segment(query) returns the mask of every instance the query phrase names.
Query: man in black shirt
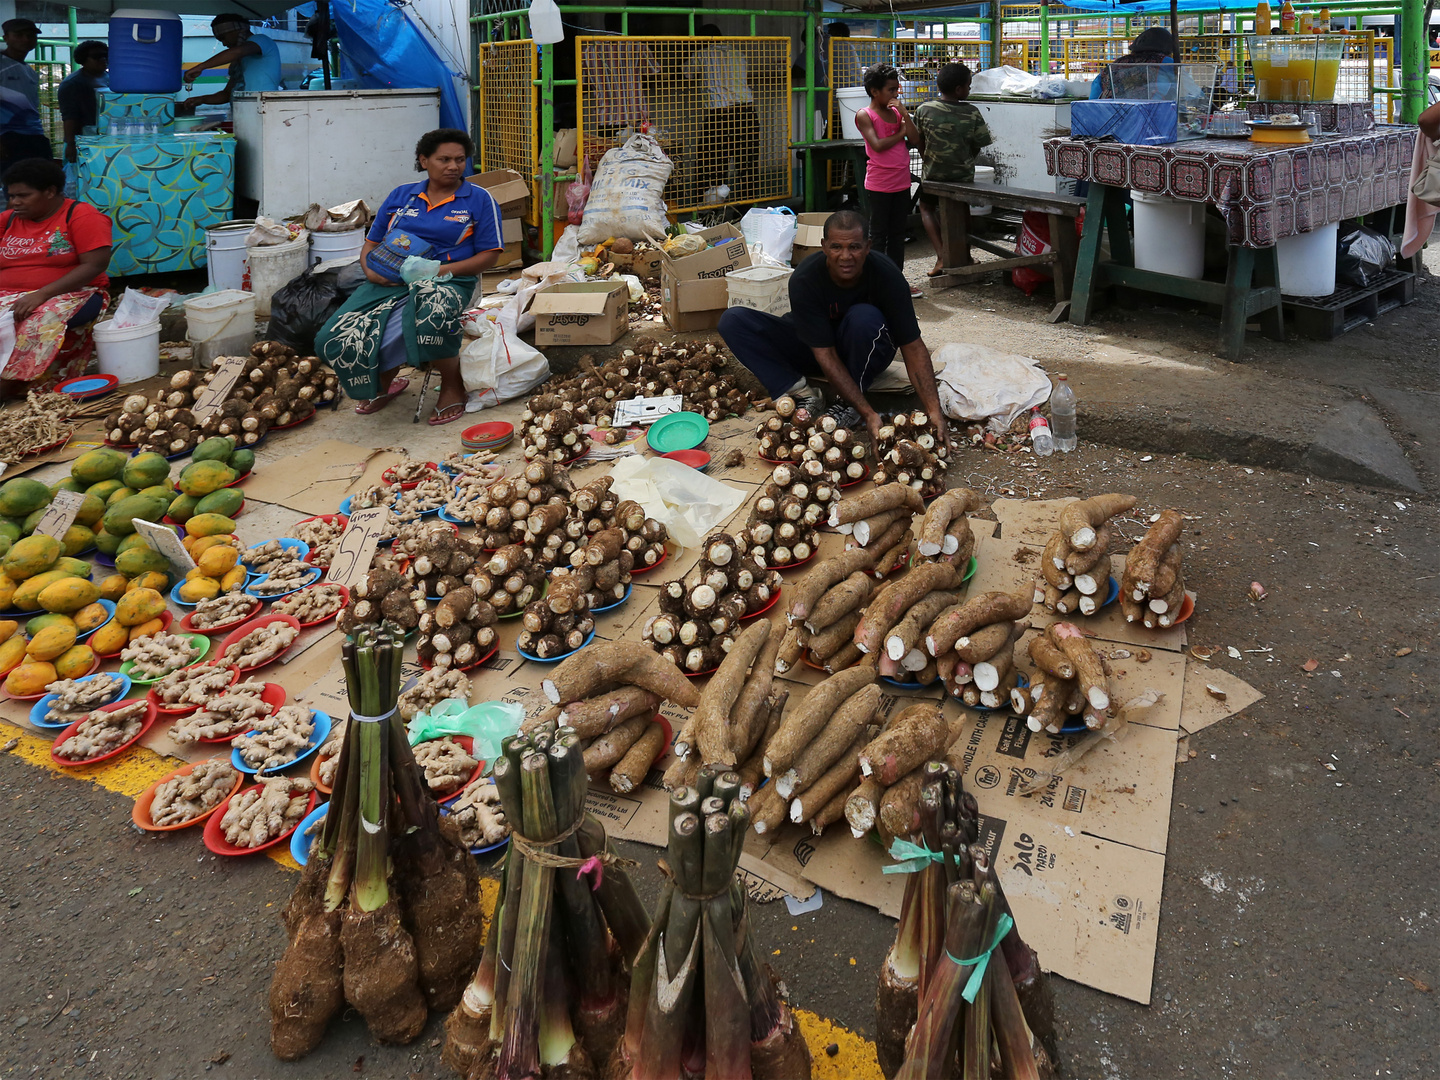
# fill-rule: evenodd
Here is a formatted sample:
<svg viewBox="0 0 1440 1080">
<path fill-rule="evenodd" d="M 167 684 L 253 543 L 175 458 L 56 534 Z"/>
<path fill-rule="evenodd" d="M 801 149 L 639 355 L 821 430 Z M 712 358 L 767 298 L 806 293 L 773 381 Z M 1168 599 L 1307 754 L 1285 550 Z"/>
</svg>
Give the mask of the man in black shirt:
<svg viewBox="0 0 1440 1080">
<path fill-rule="evenodd" d="M 92 135 L 98 133 L 98 112 L 97 89 L 103 86 L 108 66 L 108 44 L 97 40 L 89 40 L 80 43 L 73 52 L 73 60 L 79 67 L 60 83 L 57 92 L 58 107 L 62 118 L 65 147 L 65 162 L 76 162 L 76 138 L 80 135 Z"/>
<path fill-rule="evenodd" d="M 821 394 L 808 383 L 808 376 L 822 376 L 876 436 L 882 424 L 879 414 L 869 403 L 863 391 L 891 364 L 898 346 L 915 392 L 938 431 L 949 430 L 941 409 L 929 350 L 922 340 L 908 283 L 901 272 L 886 256 L 871 251 L 867 219 L 856 212 L 839 211 L 826 219 L 821 253 L 810 257 L 793 272 L 788 285 L 792 311 L 782 318 L 745 307 L 730 307 L 720 319 L 719 332 L 738 360 L 759 379 L 773 398 L 787 393 L 813 411 Z M 836 415 L 846 410 L 837 401 Z"/>
</svg>

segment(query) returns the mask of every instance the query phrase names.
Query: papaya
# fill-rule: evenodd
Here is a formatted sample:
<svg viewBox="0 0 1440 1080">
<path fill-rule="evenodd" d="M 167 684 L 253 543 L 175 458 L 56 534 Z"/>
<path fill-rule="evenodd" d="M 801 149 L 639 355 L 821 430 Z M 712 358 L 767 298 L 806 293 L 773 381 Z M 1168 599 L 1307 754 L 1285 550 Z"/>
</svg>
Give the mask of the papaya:
<svg viewBox="0 0 1440 1080">
<path fill-rule="evenodd" d="M 118 547 L 124 538 L 107 531 L 102 527 L 95 530 L 95 546 L 99 552 L 112 556 L 118 552 Z"/>
<path fill-rule="evenodd" d="M 166 610 L 165 596 L 153 589 L 141 588 L 126 592 L 117 603 L 116 620 L 123 625 L 132 627 L 157 618 Z"/>
<path fill-rule="evenodd" d="M 89 485 L 113 479 L 121 475 L 129 459 L 123 452 L 110 448 L 101 448 L 88 451 L 71 462 L 71 477 L 83 483 Z"/>
<path fill-rule="evenodd" d="M 232 518 L 244 502 L 244 493 L 235 488 L 223 488 L 201 498 L 195 509 L 195 513 L 200 515 L 213 513 Z"/>
<path fill-rule="evenodd" d="M 0 644 L 0 674 L 8 674 L 26 658 L 26 652 L 27 640 L 23 635 L 15 634 Z"/>
<path fill-rule="evenodd" d="M 40 611 L 39 595 L 45 588 L 57 581 L 75 579 L 61 570 L 51 570 L 22 581 L 9 602 L 16 611 Z"/>
<path fill-rule="evenodd" d="M 6 677 L 4 684 L 5 690 L 13 695 L 31 695 L 40 693 L 57 678 L 55 667 L 51 663 L 44 661 L 30 661 L 15 666 Z"/>
<path fill-rule="evenodd" d="M 115 553 L 117 556 L 126 552 L 135 547 L 148 547 L 144 537 L 136 533 L 131 533 L 120 540 Z"/>
<path fill-rule="evenodd" d="M 238 565 L 223 576 L 220 583 L 222 592 L 230 592 L 239 590 L 244 587 L 247 575 L 244 567 Z"/>
<path fill-rule="evenodd" d="M 25 537 L 32 534 L 47 510 L 43 507 L 32 512 L 23 519 L 21 532 Z"/>
<path fill-rule="evenodd" d="M 86 633 L 97 628 L 110 618 L 110 611 L 104 606 L 98 602 L 93 602 L 75 612 L 72 618 L 81 633 Z"/>
<path fill-rule="evenodd" d="M 169 563 L 166 557 L 146 546 L 138 545 L 118 554 L 115 561 L 115 567 L 118 572 L 132 578 L 148 572 L 162 572 L 168 569 Z"/>
<path fill-rule="evenodd" d="M 163 483 L 168 480 L 170 473 L 170 464 L 163 455 L 153 452 L 147 451 L 130 458 L 124 466 L 121 477 L 125 485 L 138 490 Z"/>
<path fill-rule="evenodd" d="M 62 548 L 65 556 L 75 556 L 94 547 L 95 534 L 92 530 L 85 526 L 73 523 L 67 530 L 62 540 Z"/>
<path fill-rule="evenodd" d="M 104 502 L 116 491 L 121 489 L 125 486 L 121 480 L 115 478 L 99 482 L 87 488 L 87 494 L 92 494 Z"/>
<path fill-rule="evenodd" d="M 62 549 L 60 542 L 53 537 L 43 536 L 28 536 L 16 542 L 0 561 L 0 570 L 14 580 L 23 580 L 43 572 L 51 567 L 61 555 Z"/>
<path fill-rule="evenodd" d="M 106 499 L 107 508 L 124 499 L 138 493 L 136 489 L 123 485 L 112 491 Z"/>
<path fill-rule="evenodd" d="M 117 654 L 129 641 L 129 629 L 113 620 L 96 630 L 87 643 L 97 654 L 107 656 Z M 0 653 L 3 653 L 4 646 L 0 644 Z"/>
<path fill-rule="evenodd" d="M 170 504 L 168 514 L 172 521 L 182 525 L 186 523 L 196 512 L 200 499 L 194 496 L 182 494 L 178 494 Z"/>
<path fill-rule="evenodd" d="M 0 517 L 0 536 L 4 536 L 13 542 L 20 539 L 22 535 L 23 519 L 16 519 L 8 517 Z"/>
<path fill-rule="evenodd" d="M 19 627 L 18 621 L 12 620 L 0 620 L 0 643 L 7 641 L 18 631 Z"/>
<path fill-rule="evenodd" d="M 254 469 L 255 455 L 254 450 L 246 449 L 237 449 L 229 456 L 228 463 L 238 476 L 244 476 Z"/>
<path fill-rule="evenodd" d="M 209 494 L 222 488 L 236 479 L 238 474 L 227 464 L 217 461 L 192 461 L 180 474 L 177 480 L 177 486 L 183 493 L 199 497 Z"/>
<path fill-rule="evenodd" d="M 132 643 L 142 638 L 161 633 L 164 628 L 163 621 L 158 617 L 128 628 L 128 641 Z"/>
<path fill-rule="evenodd" d="M 22 518 L 48 505 L 52 497 L 50 490 L 46 485 L 28 477 L 17 477 L 0 484 L 0 514 Z"/>
<path fill-rule="evenodd" d="M 235 450 L 233 439 L 222 436 L 216 436 L 202 440 L 192 453 L 192 462 L 211 461 L 227 462 Z"/>
<path fill-rule="evenodd" d="M 41 607 L 50 612 L 73 613 L 93 603 L 101 597 L 99 587 L 90 581 L 74 577 L 70 577 L 47 586 L 38 597 Z"/>
<path fill-rule="evenodd" d="M 78 633 L 73 621 L 66 619 L 62 622 L 57 622 L 46 626 L 30 639 L 26 649 L 27 655 L 36 660 L 52 662 L 75 644 Z"/>
<path fill-rule="evenodd" d="M 129 580 L 122 574 L 115 573 L 106 577 L 100 582 L 101 598 L 106 600 L 117 601 L 127 590 Z"/>
<path fill-rule="evenodd" d="M 178 492 L 173 488 L 162 484 L 148 487 L 141 490 L 139 494 L 159 499 L 168 507 L 178 496 Z"/>
<path fill-rule="evenodd" d="M 103 526 L 107 532 L 122 536 L 136 532 L 133 523 L 136 518 L 157 524 L 164 515 L 167 508 L 163 501 L 152 497 L 136 494 L 111 504 L 107 510 L 103 519 Z"/>
<path fill-rule="evenodd" d="M 25 632 L 28 637 L 32 638 L 47 626 L 69 620 L 69 616 L 62 613 L 45 612 L 28 620 L 25 625 Z"/>
<path fill-rule="evenodd" d="M 126 588 L 126 592 L 142 589 L 150 589 L 162 593 L 167 592 L 171 584 L 168 572 L 160 571 L 147 571 L 131 579 Z"/>
<path fill-rule="evenodd" d="M 202 600 L 212 599 L 220 594 L 220 583 L 217 579 L 201 575 L 188 579 L 180 585 L 178 592 L 179 599 L 186 603 L 195 604 Z"/>
<path fill-rule="evenodd" d="M 198 557 L 197 566 L 204 575 L 218 580 L 237 565 L 240 553 L 234 548 L 227 545 L 216 545 L 209 548 Z"/>
<path fill-rule="evenodd" d="M 11 608 L 14 595 L 18 589 L 19 583 L 0 572 L 0 608 L 7 609 Z"/>
<path fill-rule="evenodd" d="M 185 526 L 188 535 L 203 537 L 234 533 L 236 527 L 234 522 L 231 518 L 218 514 L 196 514 L 188 520 Z"/>
<path fill-rule="evenodd" d="M 4 536 L 0 536 L 0 558 L 2 558 L 9 550 L 12 545 L 12 542 L 9 537 Z"/>
<path fill-rule="evenodd" d="M 92 529 L 97 526 L 105 512 L 105 503 L 103 499 L 91 492 L 87 491 L 74 519 L 75 523 Z"/>
<path fill-rule="evenodd" d="M 55 660 L 54 665 L 57 676 L 62 679 L 77 678 L 87 674 L 96 661 L 96 655 L 88 645 L 82 643 L 74 645 Z"/>
<path fill-rule="evenodd" d="M 68 491 L 78 493 L 84 493 L 88 486 L 72 476 L 65 478 L 54 484 L 50 485 L 50 489 L 52 496 L 61 491 Z"/>
<path fill-rule="evenodd" d="M 61 571 L 71 576 L 89 580 L 93 570 L 91 564 L 81 559 L 66 556 L 62 556 L 50 569 Z"/>
<path fill-rule="evenodd" d="M 187 537 L 191 545 L 188 550 L 196 561 L 207 551 L 216 546 L 228 546 L 234 548 L 238 552 L 238 544 L 236 539 L 233 535 L 225 534 L 215 534 L 211 535 Z"/>
</svg>

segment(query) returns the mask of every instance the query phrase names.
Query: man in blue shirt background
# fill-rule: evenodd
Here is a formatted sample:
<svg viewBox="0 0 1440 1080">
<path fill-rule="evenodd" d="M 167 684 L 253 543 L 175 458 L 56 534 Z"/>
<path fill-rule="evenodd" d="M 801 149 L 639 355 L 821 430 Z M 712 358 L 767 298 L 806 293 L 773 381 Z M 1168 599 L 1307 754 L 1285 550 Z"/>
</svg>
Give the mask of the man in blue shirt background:
<svg viewBox="0 0 1440 1080">
<path fill-rule="evenodd" d="M 176 115 L 191 115 L 200 104 L 227 104 L 236 92 L 255 93 L 282 90 L 280 57 L 277 43 L 267 35 L 252 32 L 248 20 L 237 14 L 221 14 L 211 21 L 212 32 L 225 48 L 207 60 L 188 69 L 183 76 L 187 89 L 208 68 L 228 67 L 229 75 L 226 85 L 215 93 L 188 98 L 176 104 Z"/>
<path fill-rule="evenodd" d="M 39 76 L 37 71 L 25 62 L 26 56 L 36 47 L 39 28 L 29 19 L 15 18 L 0 24 L 0 32 L 4 36 L 5 48 L 0 55 L 0 172 L 19 161 L 31 158 L 53 159 L 53 150 L 41 123 L 39 112 Z"/>
</svg>

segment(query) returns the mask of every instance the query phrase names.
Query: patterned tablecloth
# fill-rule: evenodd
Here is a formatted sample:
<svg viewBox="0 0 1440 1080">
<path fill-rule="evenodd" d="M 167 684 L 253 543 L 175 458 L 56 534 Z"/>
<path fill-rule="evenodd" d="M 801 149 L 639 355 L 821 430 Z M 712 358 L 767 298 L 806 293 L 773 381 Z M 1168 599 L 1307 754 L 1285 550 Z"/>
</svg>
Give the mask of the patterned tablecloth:
<svg viewBox="0 0 1440 1080">
<path fill-rule="evenodd" d="M 1273 246 L 1276 240 L 1405 202 L 1417 129 L 1412 126 L 1380 125 L 1371 133 L 1323 136 L 1308 144 L 1281 146 L 1238 140 L 1199 140 L 1160 146 L 1146 146 L 1067 138 L 1048 139 L 1044 144 L 1047 171 L 1052 175 L 1214 204 L 1227 222 L 1231 243 L 1258 248 Z"/>
</svg>

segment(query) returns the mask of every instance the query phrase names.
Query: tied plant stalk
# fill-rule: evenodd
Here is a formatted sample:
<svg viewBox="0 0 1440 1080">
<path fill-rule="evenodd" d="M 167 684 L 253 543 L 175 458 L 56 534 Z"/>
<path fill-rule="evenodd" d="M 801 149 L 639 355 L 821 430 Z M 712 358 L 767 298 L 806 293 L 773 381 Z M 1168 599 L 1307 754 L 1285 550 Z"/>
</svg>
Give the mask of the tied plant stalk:
<svg viewBox="0 0 1440 1080">
<path fill-rule="evenodd" d="M 363 628 L 341 648 L 352 720 L 341 748 L 329 811 L 303 874 L 283 913 L 290 943 L 277 965 L 270 989 L 272 1051 L 283 1060 L 297 1060 L 320 1045 L 329 1022 L 348 1003 L 364 1017 L 372 1035 L 382 1042 L 409 1043 L 423 1030 L 429 1010 L 454 1006 L 480 953 L 479 874 L 453 827 L 443 826 L 407 743 L 395 708 L 402 681 L 403 629 L 385 623 Z"/>
</svg>

